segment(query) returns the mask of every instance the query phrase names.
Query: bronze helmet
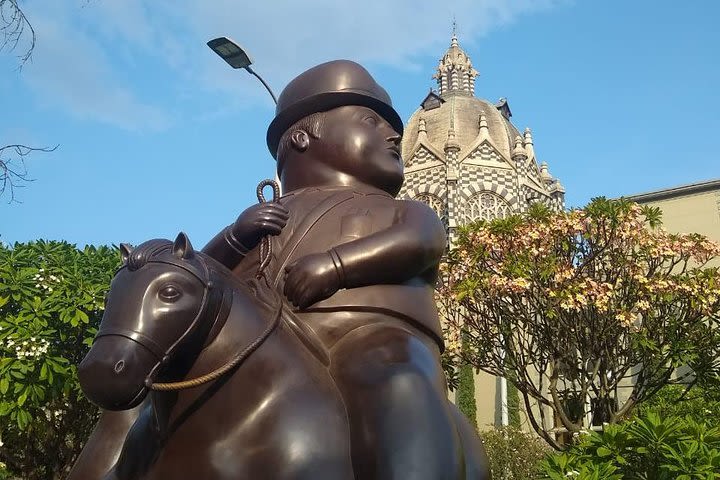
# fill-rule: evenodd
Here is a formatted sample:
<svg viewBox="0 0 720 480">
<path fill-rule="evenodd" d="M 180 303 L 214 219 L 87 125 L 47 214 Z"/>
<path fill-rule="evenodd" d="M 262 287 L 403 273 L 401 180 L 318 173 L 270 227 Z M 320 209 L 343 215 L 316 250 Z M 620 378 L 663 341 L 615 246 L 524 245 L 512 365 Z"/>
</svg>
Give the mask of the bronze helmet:
<svg viewBox="0 0 720 480">
<path fill-rule="evenodd" d="M 275 117 L 268 127 L 267 136 L 267 146 L 275 159 L 280 139 L 286 130 L 296 122 L 308 115 L 347 105 L 358 105 L 370 108 L 386 120 L 399 134 L 403 134 L 403 122 L 393 107 L 389 95 L 374 79 L 366 69 L 357 63 L 347 60 L 336 60 L 318 65 L 300 74 L 288 84 L 279 96 Z"/>
</svg>

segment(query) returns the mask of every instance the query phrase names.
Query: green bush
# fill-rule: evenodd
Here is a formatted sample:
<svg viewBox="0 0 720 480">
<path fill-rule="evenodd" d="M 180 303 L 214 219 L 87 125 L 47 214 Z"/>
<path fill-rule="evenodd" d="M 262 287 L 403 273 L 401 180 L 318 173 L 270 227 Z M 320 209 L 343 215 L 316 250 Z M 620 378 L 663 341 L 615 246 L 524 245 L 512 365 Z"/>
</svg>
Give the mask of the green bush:
<svg viewBox="0 0 720 480">
<path fill-rule="evenodd" d="M 528 480 L 537 478 L 540 463 L 550 450 L 548 446 L 533 433 L 525 432 L 516 427 L 509 426 L 496 428 L 479 433 L 487 453 L 490 465 L 492 480 Z"/>
<path fill-rule="evenodd" d="M 696 386 L 686 392 L 686 388 L 681 385 L 666 385 L 657 394 L 638 407 L 636 414 L 641 417 L 655 411 L 661 418 L 674 417 L 689 417 L 699 423 L 705 423 L 711 426 L 720 426 L 720 391 L 713 389 Z"/>
<path fill-rule="evenodd" d="M 618 471 L 619 469 L 609 461 L 604 461 L 584 462 L 577 456 L 566 452 L 562 454 L 552 456 L 543 461 L 542 466 L 544 473 L 543 478 L 554 480 L 620 480 L 624 478 Z"/>
<path fill-rule="evenodd" d="M 75 460 L 96 420 L 97 409 L 86 400 L 79 387 L 76 367 L 87 351 L 101 319 L 104 306 L 104 298 L 115 270 L 121 261 L 117 250 L 107 247 L 86 247 L 81 250 L 67 243 L 38 241 L 9 247 L 0 244 L 0 465 L 0 478 L 21 478 L 25 480 L 48 480 L 64 477 Z"/>
<path fill-rule="evenodd" d="M 475 396 L 475 381 L 473 373 L 473 367 L 468 364 L 461 364 L 458 369 L 458 386 L 456 394 L 456 403 L 461 412 L 468 418 L 474 428 L 477 428 L 477 410 Z M 463 348 L 466 348 L 466 340 L 463 338 Z"/>
<path fill-rule="evenodd" d="M 541 463 L 545 478 L 556 480 L 572 478 L 583 480 L 613 478 L 631 480 L 715 480 L 720 472 L 720 428 L 712 427 L 688 417 L 670 417 L 663 419 L 655 412 L 649 412 L 625 423 L 607 426 L 602 433 L 591 432 L 582 436 L 581 440 L 566 452 L 553 455 Z"/>
<path fill-rule="evenodd" d="M 2 462 L 0 462 L 0 480 L 7 480 L 11 479 L 10 473 L 7 469 L 6 465 Z"/>
</svg>

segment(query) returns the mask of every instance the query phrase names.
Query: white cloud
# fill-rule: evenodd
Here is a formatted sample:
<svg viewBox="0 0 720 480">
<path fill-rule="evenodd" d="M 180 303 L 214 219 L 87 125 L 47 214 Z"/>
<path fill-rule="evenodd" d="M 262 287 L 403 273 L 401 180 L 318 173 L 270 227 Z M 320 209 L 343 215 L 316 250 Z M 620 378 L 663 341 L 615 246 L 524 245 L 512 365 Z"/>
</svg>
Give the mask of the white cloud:
<svg viewBox="0 0 720 480">
<path fill-rule="evenodd" d="M 246 2 L 241 6 L 234 0 L 217 0 L 210 3 L 186 0 L 182 9 L 187 18 L 188 37 L 199 43 L 215 36 L 227 35 L 232 37 L 253 53 L 258 62 L 258 67 L 273 85 L 283 85 L 299 72 L 317 63 L 337 58 L 347 58 L 362 62 L 396 66 L 400 68 L 416 68 L 413 58 L 420 54 L 439 51 L 448 44 L 453 14 L 457 19 L 462 42 L 471 43 L 493 29 L 511 22 L 521 15 L 554 6 L 559 2 L 551 0 L 458 0 L 444 3 L 426 0 L 366 0 L 362 2 L 342 0 L 307 0 L 303 2 Z M 205 83 L 219 89 L 229 88 L 236 91 L 237 80 L 217 79 L 217 69 L 205 67 L 199 74 Z"/>
<path fill-rule="evenodd" d="M 38 95 L 41 104 L 60 107 L 77 117 L 109 124 L 130 130 L 162 130 L 170 124 L 170 116 L 159 107 L 141 99 L 131 86 L 119 80 L 123 75 L 117 70 L 120 65 L 115 60 L 121 49 L 109 49 L 90 32 L 82 28 L 80 22 L 71 18 L 79 9 L 50 3 L 44 10 L 26 12 L 39 36 L 32 62 L 23 67 L 21 75 Z M 126 30 L 118 41 L 126 39 Z"/>
<path fill-rule="evenodd" d="M 172 115 L 151 101 L 143 100 L 145 84 L 120 70 L 150 59 L 159 65 L 168 91 L 180 98 L 192 95 L 200 88 L 234 104 L 269 101 L 250 75 L 232 71 L 204 45 L 208 39 L 222 35 L 230 36 L 246 47 L 256 60 L 257 70 L 278 90 L 297 74 L 312 65 L 335 58 L 347 58 L 376 65 L 392 65 L 402 69 L 414 69 L 417 56 L 430 51 L 439 52 L 448 43 L 453 15 L 457 18 L 461 42 L 471 44 L 490 30 L 509 23 L 521 16 L 554 6 L 564 0 L 459 0 L 443 2 L 424 0 L 369 0 L 359 1 L 327 0 L 240 2 L 233 0 L 155 0 L 151 3 L 138 0 L 78 0 L 70 2 L 27 3 L 28 15 L 40 35 L 34 61 L 23 74 L 44 101 L 59 105 L 75 115 L 129 129 L 161 129 L 168 125 Z"/>
</svg>

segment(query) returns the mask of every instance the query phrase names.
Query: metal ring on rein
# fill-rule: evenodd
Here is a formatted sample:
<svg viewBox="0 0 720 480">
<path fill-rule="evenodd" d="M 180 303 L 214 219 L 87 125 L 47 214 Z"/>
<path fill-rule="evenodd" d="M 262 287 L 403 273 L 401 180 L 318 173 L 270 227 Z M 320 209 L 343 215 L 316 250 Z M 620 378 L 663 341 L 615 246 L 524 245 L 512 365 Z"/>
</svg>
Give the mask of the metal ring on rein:
<svg viewBox="0 0 720 480">
<path fill-rule="evenodd" d="M 260 249 L 260 262 L 256 276 L 259 278 L 264 275 L 264 271 L 270 263 L 272 256 L 270 238 L 266 236 L 261 240 Z M 273 193 L 272 202 L 277 202 L 280 197 L 280 189 L 278 183 L 270 179 L 265 179 L 259 183 L 256 190 L 258 201 L 265 204 L 266 200 L 263 191 L 265 187 L 269 186 L 272 187 Z"/>
</svg>

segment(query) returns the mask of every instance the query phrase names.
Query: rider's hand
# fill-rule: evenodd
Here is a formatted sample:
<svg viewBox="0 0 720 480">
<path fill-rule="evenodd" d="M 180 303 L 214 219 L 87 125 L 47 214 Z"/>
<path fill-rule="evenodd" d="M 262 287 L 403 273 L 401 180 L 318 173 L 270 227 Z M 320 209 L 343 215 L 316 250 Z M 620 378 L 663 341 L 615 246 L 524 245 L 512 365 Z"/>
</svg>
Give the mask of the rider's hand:
<svg viewBox="0 0 720 480">
<path fill-rule="evenodd" d="M 261 239 L 267 235 L 278 235 L 282 230 L 286 224 L 289 216 L 289 211 L 281 204 L 277 202 L 266 202 L 254 205 L 243 211 L 232 226 L 232 233 L 236 240 L 249 250 L 253 249 L 259 243 Z"/>
<path fill-rule="evenodd" d="M 290 302 L 298 308 L 303 309 L 334 294 L 341 286 L 340 273 L 337 269 L 330 253 L 320 253 L 304 256 L 285 268 L 286 276 L 285 280 L 284 293 Z"/>
</svg>

